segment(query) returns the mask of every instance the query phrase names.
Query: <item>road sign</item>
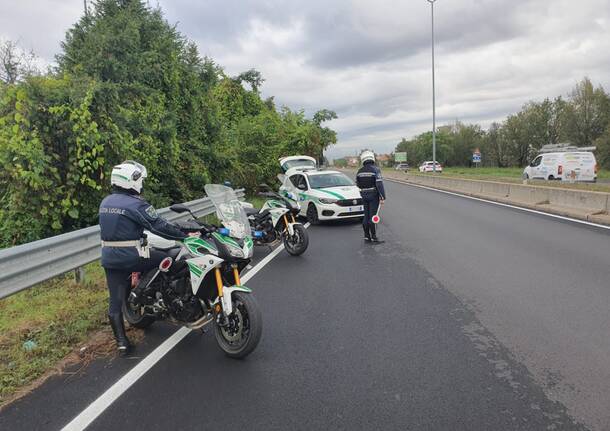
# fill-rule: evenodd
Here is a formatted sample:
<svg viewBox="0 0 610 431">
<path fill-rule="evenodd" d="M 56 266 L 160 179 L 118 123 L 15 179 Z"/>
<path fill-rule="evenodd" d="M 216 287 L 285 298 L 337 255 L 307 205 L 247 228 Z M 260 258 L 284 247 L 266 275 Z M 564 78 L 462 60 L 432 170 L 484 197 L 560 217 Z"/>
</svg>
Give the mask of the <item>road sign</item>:
<svg viewBox="0 0 610 431">
<path fill-rule="evenodd" d="M 395 162 L 406 162 L 407 160 L 407 153 L 405 152 L 395 152 L 394 155 Z"/>
<path fill-rule="evenodd" d="M 473 152 L 472 158 L 472 162 L 475 163 L 481 163 L 481 154 L 479 149 L 477 147 Z"/>
</svg>

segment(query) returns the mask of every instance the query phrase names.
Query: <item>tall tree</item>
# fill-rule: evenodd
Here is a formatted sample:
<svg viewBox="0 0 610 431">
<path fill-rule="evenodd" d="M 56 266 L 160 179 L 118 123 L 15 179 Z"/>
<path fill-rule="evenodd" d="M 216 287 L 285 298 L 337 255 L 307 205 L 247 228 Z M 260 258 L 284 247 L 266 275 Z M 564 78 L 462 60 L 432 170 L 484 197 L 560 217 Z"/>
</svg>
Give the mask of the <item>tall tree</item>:
<svg viewBox="0 0 610 431">
<path fill-rule="evenodd" d="M 485 138 L 485 150 L 488 160 L 495 166 L 502 167 L 506 167 L 510 165 L 510 160 L 503 136 L 502 125 L 494 121 L 490 126 Z"/>
<path fill-rule="evenodd" d="M 265 81 L 260 72 L 254 69 L 250 69 L 249 71 L 243 72 L 236 77 L 235 80 L 240 83 L 245 82 L 249 84 L 254 92 L 258 93 L 259 90 L 263 82 Z"/>
<path fill-rule="evenodd" d="M 20 48 L 16 42 L 9 40 L 0 41 L 0 81 L 9 84 L 13 84 L 29 76 L 39 74 L 39 71 L 35 63 L 36 57 L 33 51 L 26 51 Z"/>
<path fill-rule="evenodd" d="M 573 143 L 579 146 L 587 146 L 592 144 L 596 139 L 602 135 L 610 119 L 610 99 L 608 95 L 600 85 L 595 89 L 589 78 L 585 77 L 581 82 L 576 85 L 570 94 L 569 101 L 565 111 L 565 117 L 566 137 Z"/>
</svg>

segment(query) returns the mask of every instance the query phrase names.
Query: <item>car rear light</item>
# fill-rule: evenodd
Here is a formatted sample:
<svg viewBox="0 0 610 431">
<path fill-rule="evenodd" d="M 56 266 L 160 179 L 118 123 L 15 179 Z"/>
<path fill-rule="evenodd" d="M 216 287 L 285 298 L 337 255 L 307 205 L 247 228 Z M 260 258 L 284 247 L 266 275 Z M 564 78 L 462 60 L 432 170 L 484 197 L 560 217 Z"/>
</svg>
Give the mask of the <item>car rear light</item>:
<svg viewBox="0 0 610 431">
<path fill-rule="evenodd" d="M 558 168 L 558 175 L 562 175 L 563 171 L 563 169 L 562 165 L 559 165 Z"/>
<path fill-rule="evenodd" d="M 599 165 L 596 163 L 595 166 L 594 171 L 597 175 L 599 169 Z"/>
</svg>

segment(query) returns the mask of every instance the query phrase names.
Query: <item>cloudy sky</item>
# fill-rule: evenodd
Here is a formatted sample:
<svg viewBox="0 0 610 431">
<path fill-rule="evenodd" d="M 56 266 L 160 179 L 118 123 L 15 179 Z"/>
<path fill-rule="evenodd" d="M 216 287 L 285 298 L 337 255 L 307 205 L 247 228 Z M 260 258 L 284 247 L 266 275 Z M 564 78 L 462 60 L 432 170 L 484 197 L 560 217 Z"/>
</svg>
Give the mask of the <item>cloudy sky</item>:
<svg viewBox="0 0 610 431">
<path fill-rule="evenodd" d="M 390 152 L 402 136 L 409 137 L 431 129 L 430 4 L 425 0 L 334 0 L 330 1 L 258 0 L 162 0 L 148 3 L 162 7 L 170 23 L 177 23 L 179 30 L 197 43 L 202 54 L 212 57 L 232 75 L 253 67 L 261 71 L 266 81 L 262 89 L 264 97 L 274 95 L 277 102 L 310 114 L 321 108 L 334 109 L 340 118 L 329 125 L 338 131 L 339 143 L 327 153 L 331 158 L 354 153 L 365 146 L 380 152 Z M 610 90 L 610 0 L 437 0 L 435 5 L 437 80 L 437 119 L 440 124 L 457 120 L 480 123 L 485 127 L 517 110 L 527 101 L 567 94 L 577 81 L 586 76 Z M 25 49 L 32 49 L 48 63 L 52 62 L 66 31 L 82 14 L 83 0 L 2 0 L 0 4 L 0 38 L 16 39 Z"/>
</svg>

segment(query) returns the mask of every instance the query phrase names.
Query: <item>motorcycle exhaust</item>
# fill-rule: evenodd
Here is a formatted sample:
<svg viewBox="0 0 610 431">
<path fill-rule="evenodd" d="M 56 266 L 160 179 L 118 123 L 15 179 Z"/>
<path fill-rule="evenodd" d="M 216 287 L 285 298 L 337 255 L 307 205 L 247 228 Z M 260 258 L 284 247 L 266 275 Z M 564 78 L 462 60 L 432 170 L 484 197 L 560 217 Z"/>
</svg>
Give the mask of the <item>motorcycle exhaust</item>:
<svg viewBox="0 0 610 431">
<path fill-rule="evenodd" d="M 214 316 L 213 313 L 208 313 L 198 320 L 194 322 L 189 323 L 185 325 L 187 328 L 195 330 L 203 328 L 205 326 L 214 320 Z"/>
</svg>

